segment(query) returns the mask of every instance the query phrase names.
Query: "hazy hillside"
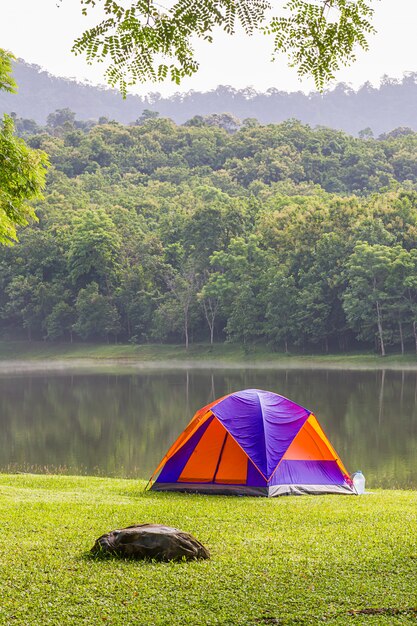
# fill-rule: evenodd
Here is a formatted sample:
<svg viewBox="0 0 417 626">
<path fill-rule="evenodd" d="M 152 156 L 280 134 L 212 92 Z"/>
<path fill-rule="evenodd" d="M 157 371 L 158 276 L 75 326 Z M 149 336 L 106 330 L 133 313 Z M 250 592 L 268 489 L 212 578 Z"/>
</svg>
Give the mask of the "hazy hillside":
<svg viewBox="0 0 417 626">
<path fill-rule="evenodd" d="M 215 90 L 203 93 L 195 92 L 174 95 L 170 98 L 163 98 L 158 94 L 153 94 L 152 98 L 142 98 L 138 96 L 129 96 L 125 102 L 117 91 L 84 84 L 71 80 L 52 76 L 37 66 L 20 61 L 15 66 L 14 75 L 19 86 L 18 96 L 0 92 L 0 112 L 15 112 L 19 116 L 44 123 L 48 114 L 56 109 L 69 108 L 75 112 L 78 119 L 97 119 L 102 116 L 126 123 L 136 120 L 145 108 L 160 112 L 161 116 L 169 117 L 178 123 L 182 123 L 196 115 L 206 115 L 212 113 L 229 112 L 241 119 L 256 118 L 263 123 L 277 123 L 292 117 L 313 126 L 322 125 L 342 130 L 356 135 L 360 130 L 370 127 L 375 135 L 405 126 L 417 130 L 417 72 L 406 75 L 401 82 L 384 77 L 378 89 L 366 83 L 356 92 L 344 84 L 340 84 L 334 89 L 323 94 L 314 93 L 306 95 L 301 92 L 288 93 L 271 88 L 265 93 L 259 93 L 250 88 L 239 90 L 226 86 L 220 86 Z"/>
</svg>

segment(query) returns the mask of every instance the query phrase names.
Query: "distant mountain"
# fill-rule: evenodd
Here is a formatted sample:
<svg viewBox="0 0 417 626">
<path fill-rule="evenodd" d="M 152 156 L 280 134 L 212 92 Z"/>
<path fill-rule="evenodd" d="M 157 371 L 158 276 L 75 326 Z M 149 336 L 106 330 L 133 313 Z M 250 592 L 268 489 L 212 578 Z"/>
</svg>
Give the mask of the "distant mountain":
<svg viewBox="0 0 417 626">
<path fill-rule="evenodd" d="M 0 92 L 0 112 L 14 112 L 20 117 L 32 119 L 41 124 L 45 124 L 48 114 L 58 109 L 68 108 L 75 112 L 77 119 L 84 120 L 105 117 L 125 123 L 134 122 L 147 109 L 159 112 L 160 116 L 172 118 L 176 123 L 183 123 L 197 115 L 228 112 L 241 119 L 256 118 L 262 123 L 277 123 L 290 118 L 295 118 L 312 126 L 321 125 L 343 130 L 354 135 L 365 129 L 371 129 L 375 136 L 399 127 L 409 127 L 417 131 L 417 72 L 406 74 L 400 82 L 384 76 L 378 89 L 366 82 L 357 92 L 345 84 L 339 84 L 333 89 L 322 94 L 315 92 L 307 95 L 301 92 L 286 92 L 268 88 L 267 93 L 260 93 L 251 88 L 240 90 L 225 85 L 204 93 L 192 91 L 166 98 L 156 94 L 147 97 L 129 96 L 124 101 L 117 91 L 53 76 L 38 66 L 19 60 L 14 66 L 14 75 L 19 87 L 19 93 L 15 95 Z"/>
</svg>

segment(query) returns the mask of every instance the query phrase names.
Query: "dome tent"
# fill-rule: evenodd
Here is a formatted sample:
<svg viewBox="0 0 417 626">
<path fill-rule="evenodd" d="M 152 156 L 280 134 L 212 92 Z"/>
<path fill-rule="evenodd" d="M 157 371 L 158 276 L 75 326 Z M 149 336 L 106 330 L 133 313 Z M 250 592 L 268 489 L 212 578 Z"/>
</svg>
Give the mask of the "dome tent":
<svg viewBox="0 0 417 626">
<path fill-rule="evenodd" d="M 254 389 L 249 389 L 227 395 L 200 409 L 166 454 L 150 479 L 151 489 L 158 491 L 186 491 L 217 494 L 273 496 L 296 494 L 325 494 L 329 493 L 352 494 L 356 493 L 346 469 L 325 435 L 313 413 L 288 399 L 275 393 Z"/>
</svg>

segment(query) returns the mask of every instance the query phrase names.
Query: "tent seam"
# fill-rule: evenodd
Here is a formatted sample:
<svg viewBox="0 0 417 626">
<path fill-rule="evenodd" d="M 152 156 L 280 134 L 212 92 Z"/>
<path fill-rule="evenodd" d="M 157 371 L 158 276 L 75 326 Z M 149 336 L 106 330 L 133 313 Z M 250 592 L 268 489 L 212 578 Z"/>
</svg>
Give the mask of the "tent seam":
<svg viewBox="0 0 417 626">
<path fill-rule="evenodd" d="M 213 415 L 225 429 L 228 433 L 231 438 L 232 438 L 248 459 L 260 474 L 267 483 L 269 481 L 262 471 L 258 466 L 248 454 L 237 440 L 232 434 L 226 427 L 220 419 L 212 409 L 212 411 Z"/>
<path fill-rule="evenodd" d="M 284 453 L 273 471 L 270 476 L 267 480 L 268 484 L 270 482 L 284 459 L 285 453 Z M 287 448 L 287 450 L 296 437 L 304 426 L 312 414 L 312 412 L 310 412 L 307 416 L 307 417 L 289 444 Z"/>
</svg>

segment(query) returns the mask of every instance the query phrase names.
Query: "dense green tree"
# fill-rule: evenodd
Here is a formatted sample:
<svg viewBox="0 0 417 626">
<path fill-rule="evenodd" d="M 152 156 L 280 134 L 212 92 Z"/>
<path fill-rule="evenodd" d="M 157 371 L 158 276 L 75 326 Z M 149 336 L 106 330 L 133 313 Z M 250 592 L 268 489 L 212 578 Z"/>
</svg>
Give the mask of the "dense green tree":
<svg viewBox="0 0 417 626">
<path fill-rule="evenodd" d="M 186 259 L 182 250 L 178 268 L 167 266 L 165 270 L 165 280 L 167 288 L 167 292 L 165 297 L 159 307 L 157 314 L 159 322 L 159 328 L 163 327 L 163 332 L 165 335 L 171 330 L 175 330 L 182 329 L 186 350 L 189 346 L 190 323 L 193 311 L 196 307 L 199 282 L 199 277 L 194 263 L 192 259 Z"/>
<path fill-rule="evenodd" d="M 263 309 L 259 295 L 259 291 L 258 286 L 253 283 L 248 282 L 244 282 L 236 286 L 233 298 L 233 305 L 230 309 L 230 313 L 228 317 L 226 329 L 228 337 L 231 341 L 242 343 L 247 352 L 249 346 L 262 336 L 264 321 Z"/>
<path fill-rule="evenodd" d="M 10 318 L 21 321 L 22 328 L 26 330 L 28 341 L 35 337 L 39 338 L 43 336 L 44 322 L 46 316 L 50 308 L 51 299 L 54 298 L 44 282 L 40 281 L 36 276 L 17 276 L 11 281 L 7 287 L 8 302 L 5 308 L 5 314 Z"/>
<path fill-rule="evenodd" d="M 53 129 L 64 127 L 68 130 L 72 129 L 74 125 L 75 119 L 75 113 L 68 108 L 58 109 L 54 112 L 49 114 L 47 118 L 47 125 Z"/>
<path fill-rule="evenodd" d="M 254 235 L 249 235 L 246 241 L 243 237 L 237 237 L 232 240 L 227 250 L 217 252 L 212 255 L 211 262 L 215 270 L 209 278 L 207 292 L 221 299 L 221 308 L 227 319 L 226 331 L 229 338 L 237 341 L 241 341 L 246 345 L 261 336 L 264 320 L 264 302 L 262 297 L 264 286 L 268 257 L 265 251 L 260 247 L 258 238 Z"/>
<path fill-rule="evenodd" d="M 144 109 L 142 112 L 141 116 L 137 118 L 137 119 L 134 124 L 139 126 L 145 123 L 150 120 L 157 118 L 159 116 L 159 112 L 153 111 L 149 109 Z"/>
<path fill-rule="evenodd" d="M 13 119 L 5 114 L 0 122 L 0 244 L 10 244 L 17 239 L 16 227 L 26 225 L 30 219 L 36 219 L 35 211 L 29 202 L 42 198 L 42 191 L 44 187 L 46 170 L 48 163 L 47 155 L 41 151 L 30 149 L 23 140 L 15 136 Z M 11 54 L 0 48 L 0 90 L 14 93 L 16 86 L 11 76 L 11 62 L 14 58 Z"/>
<path fill-rule="evenodd" d="M 412 326 L 412 333 L 414 340 L 415 350 L 417 355 L 417 249 L 413 248 L 409 253 L 403 264 L 407 266 L 406 272 L 401 267 L 401 273 L 403 277 L 404 296 L 408 305 L 407 309 L 409 312 L 410 321 Z"/>
<path fill-rule="evenodd" d="M 213 345 L 214 341 L 214 336 L 221 298 L 221 294 L 217 287 L 217 285 L 210 282 L 210 273 L 207 269 L 203 274 L 203 285 L 197 296 L 198 301 L 200 304 L 204 313 L 204 316 L 208 326 L 210 335 L 210 344 Z"/>
<path fill-rule="evenodd" d="M 74 326 L 74 329 L 78 335 L 84 339 L 105 339 L 109 342 L 109 337 L 113 336 L 115 340 L 120 331 L 120 321 L 118 312 L 116 307 L 109 297 L 99 293 L 99 287 L 97 283 L 91 282 L 84 288 L 79 291 L 76 303 L 77 321 Z"/>
<path fill-rule="evenodd" d="M 154 310 L 161 298 L 161 291 L 166 288 L 163 280 L 164 270 L 164 261 L 160 241 L 155 238 L 147 238 L 141 233 L 132 229 L 132 222 L 130 222 L 130 235 L 125 234 L 123 240 L 123 250 L 126 256 L 122 260 L 120 275 L 120 284 L 116 292 L 118 305 L 121 312 L 122 322 L 130 342 L 139 342 L 149 339 L 152 325 Z M 132 246 L 127 246 L 129 238 L 133 234 Z"/>
<path fill-rule="evenodd" d="M 216 126 L 223 129 L 229 133 L 233 133 L 240 129 L 241 124 L 242 124 L 238 118 L 229 113 L 215 113 L 207 115 L 203 118 L 203 122 L 209 126 Z"/>
<path fill-rule="evenodd" d="M 390 294 L 389 287 L 393 264 L 396 258 L 401 252 L 401 247 L 391 248 L 387 246 L 377 244 L 373 245 L 366 243 L 358 243 L 347 263 L 348 288 L 344 294 L 344 306 L 348 320 L 358 332 L 360 338 L 368 340 L 377 337 L 382 357 L 386 355 L 386 345 L 391 339 L 389 326 L 390 320 L 390 310 L 392 306 L 391 298 L 396 296 Z"/>
<path fill-rule="evenodd" d="M 15 59 L 14 55 L 4 49 L 0 48 L 0 90 L 12 93 L 16 93 L 16 84 L 12 76 L 12 63 Z"/>
<path fill-rule="evenodd" d="M 293 277 L 288 275 L 284 270 L 278 267 L 272 266 L 268 271 L 265 291 L 262 298 L 265 303 L 265 322 L 263 331 L 268 342 L 275 347 L 283 346 L 286 353 L 288 353 L 290 343 L 296 343 L 298 339 L 298 334 L 299 328 L 297 316 L 298 306 L 298 291 Z"/>
<path fill-rule="evenodd" d="M 86 209 L 74 221 L 68 258 L 68 270 L 73 281 L 79 286 L 84 286 L 96 280 L 102 290 L 109 294 L 111 285 L 117 272 L 117 260 L 120 247 L 120 239 L 116 229 L 109 215 L 101 209 Z"/>
<path fill-rule="evenodd" d="M 63 301 L 56 303 L 51 312 L 47 317 L 45 321 L 46 335 L 47 339 L 54 340 L 61 340 L 69 338 L 72 343 L 73 337 L 74 325 L 76 321 L 76 313 L 75 308 L 68 303 Z"/>
</svg>

